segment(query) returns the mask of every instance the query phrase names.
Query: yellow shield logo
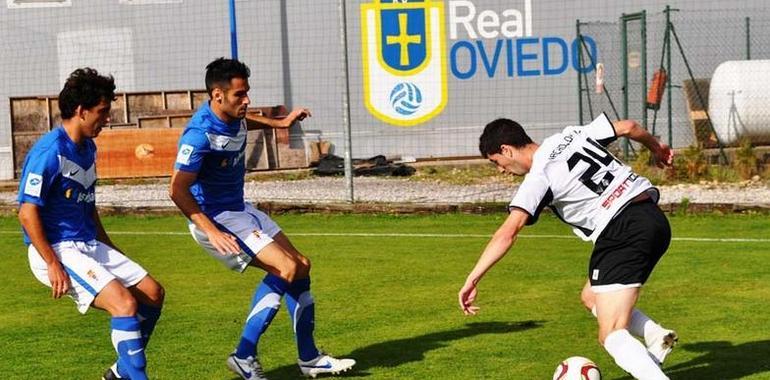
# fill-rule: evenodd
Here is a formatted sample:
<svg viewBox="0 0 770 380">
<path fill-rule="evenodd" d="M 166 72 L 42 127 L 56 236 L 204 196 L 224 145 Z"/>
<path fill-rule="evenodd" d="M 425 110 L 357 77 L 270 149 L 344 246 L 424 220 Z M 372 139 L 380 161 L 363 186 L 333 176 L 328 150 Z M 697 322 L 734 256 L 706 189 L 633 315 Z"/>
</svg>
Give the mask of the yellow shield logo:
<svg viewBox="0 0 770 380">
<path fill-rule="evenodd" d="M 443 2 L 428 0 L 395 0 L 388 2 L 374 0 L 361 6 L 364 101 L 366 107 L 372 115 L 385 122 L 398 126 L 414 126 L 429 120 L 439 114 L 446 104 L 447 98 L 446 58 Z"/>
</svg>

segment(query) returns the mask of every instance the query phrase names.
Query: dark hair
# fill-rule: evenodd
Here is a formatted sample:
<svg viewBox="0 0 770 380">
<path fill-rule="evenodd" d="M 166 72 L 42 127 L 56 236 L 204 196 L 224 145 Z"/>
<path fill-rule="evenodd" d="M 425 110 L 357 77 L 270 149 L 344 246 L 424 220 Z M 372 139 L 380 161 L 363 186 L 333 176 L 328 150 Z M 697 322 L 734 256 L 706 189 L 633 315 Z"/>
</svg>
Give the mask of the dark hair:
<svg viewBox="0 0 770 380">
<path fill-rule="evenodd" d="M 86 67 L 77 69 L 71 73 L 65 83 L 63 88 L 59 94 L 58 103 L 62 119 L 68 119 L 74 116 L 78 106 L 89 109 L 98 105 L 101 101 L 112 102 L 115 98 L 115 85 L 113 76 L 102 76 L 94 69 Z"/>
<path fill-rule="evenodd" d="M 250 70 L 246 64 L 234 59 L 227 59 L 222 57 L 213 61 L 206 66 L 206 70 L 205 83 L 208 94 L 211 96 L 213 89 L 219 87 L 217 88 L 225 89 L 229 88 L 230 82 L 233 78 L 237 78 L 248 79 L 250 75 Z"/>
<path fill-rule="evenodd" d="M 521 125 L 516 122 L 509 119 L 501 118 L 493 121 L 487 124 L 480 138 L 479 148 L 483 157 L 487 158 L 491 155 L 501 153 L 502 150 L 501 145 L 509 145 L 517 148 L 521 148 L 533 142 L 526 133 Z"/>
</svg>

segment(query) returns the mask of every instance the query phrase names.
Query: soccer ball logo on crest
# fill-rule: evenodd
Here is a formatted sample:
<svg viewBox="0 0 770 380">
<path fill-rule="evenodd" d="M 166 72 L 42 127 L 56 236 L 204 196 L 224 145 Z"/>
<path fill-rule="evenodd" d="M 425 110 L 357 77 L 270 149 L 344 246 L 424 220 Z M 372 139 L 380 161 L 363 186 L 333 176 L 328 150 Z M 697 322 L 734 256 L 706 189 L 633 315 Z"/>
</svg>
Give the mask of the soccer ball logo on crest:
<svg viewBox="0 0 770 380">
<path fill-rule="evenodd" d="M 562 361 L 557 367 L 553 376 L 553 380 L 601 380 L 601 374 L 597 365 L 589 359 L 578 356 L 574 356 Z"/>
<path fill-rule="evenodd" d="M 414 114 L 419 108 L 422 103 L 422 94 L 419 88 L 414 83 L 402 82 L 395 86 L 390 95 L 391 106 L 400 114 L 408 116 Z"/>
</svg>

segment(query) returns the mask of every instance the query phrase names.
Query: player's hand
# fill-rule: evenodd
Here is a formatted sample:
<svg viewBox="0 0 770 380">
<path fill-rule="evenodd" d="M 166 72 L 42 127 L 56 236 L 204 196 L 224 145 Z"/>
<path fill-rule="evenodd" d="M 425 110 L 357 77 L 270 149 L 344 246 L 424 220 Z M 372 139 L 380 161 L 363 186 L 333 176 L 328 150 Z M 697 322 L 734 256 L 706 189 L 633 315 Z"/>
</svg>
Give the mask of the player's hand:
<svg viewBox="0 0 770 380">
<path fill-rule="evenodd" d="M 309 109 L 300 107 L 301 108 L 296 108 L 287 116 L 286 121 L 288 122 L 288 126 L 289 126 L 296 120 L 302 121 L 303 120 L 307 117 L 312 116 Z"/>
<path fill-rule="evenodd" d="M 461 309 L 465 315 L 476 315 L 479 309 L 478 306 L 473 305 L 477 294 L 477 288 L 475 283 L 471 280 L 467 280 L 461 289 L 458 294 L 459 304 Z"/>
<path fill-rule="evenodd" d="M 674 157 L 673 151 L 669 146 L 663 143 L 660 143 L 660 147 L 655 153 L 655 159 L 657 167 L 663 168 L 667 166 L 671 166 L 673 163 L 673 155 Z"/>
<path fill-rule="evenodd" d="M 70 287 L 70 280 L 69 276 L 63 268 L 60 262 L 56 261 L 55 262 L 47 266 L 47 272 L 52 291 L 52 298 L 57 299 L 66 294 Z"/>
<path fill-rule="evenodd" d="M 223 232 L 218 230 L 214 230 L 207 234 L 209 241 L 221 255 L 234 255 L 240 253 L 240 248 L 235 237 L 228 233 Z"/>
</svg>

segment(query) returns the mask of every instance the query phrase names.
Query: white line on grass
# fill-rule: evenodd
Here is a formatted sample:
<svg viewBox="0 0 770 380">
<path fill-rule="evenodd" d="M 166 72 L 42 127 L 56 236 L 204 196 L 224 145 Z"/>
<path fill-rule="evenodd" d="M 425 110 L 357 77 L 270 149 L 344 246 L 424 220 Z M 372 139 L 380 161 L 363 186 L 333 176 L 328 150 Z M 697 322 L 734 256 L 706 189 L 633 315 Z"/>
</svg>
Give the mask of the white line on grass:
<svg viewBox="0 0 770 380">
<path fill-rule="evenodd" d="M 325 233 L 303 232 L 291 232 L 287 235 L 296 236 L 363 237 L 416 237 L 439 238 L 490 238 L 492 234 L 464 234 L 426 233 Z M 712 242 L 747 242 L 770 243 L 770 239 L 764 238 L 712 238 L 690 237 L 673 237 L 672 240 L 677 241 Z M 141 236 L 145 235 L 160 236 L 188 236 L 189 232 L 159 231 L 109 231 L 108 234 L 113 235 L 128 235 Z M 572 235 L 555 235 L 541 234 L 533 235 L 523 234 L 518 236 L 522 238 L 563 239 L 577 239 L 577 237 Z M 9 231 L 0 231 L 0 234 L 20 234 L 20 231 Z"/>
</svg>

